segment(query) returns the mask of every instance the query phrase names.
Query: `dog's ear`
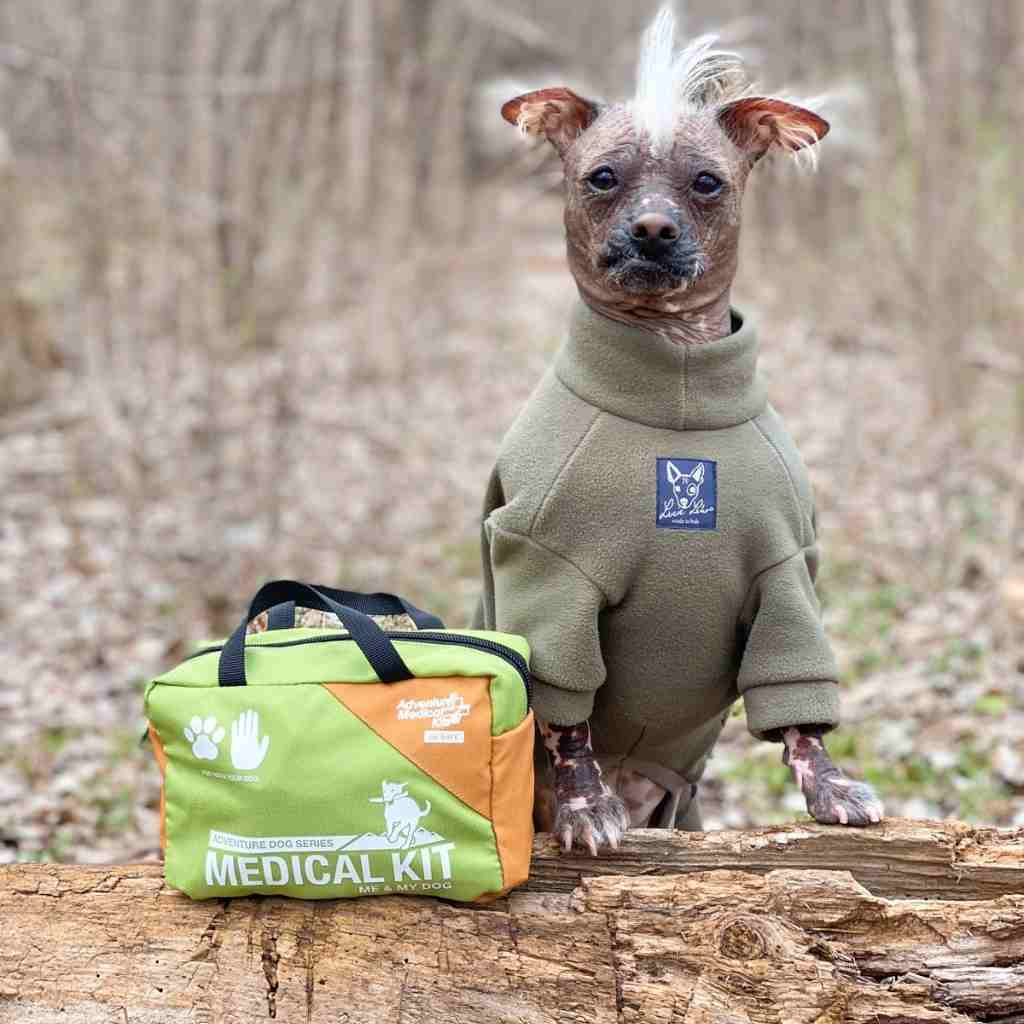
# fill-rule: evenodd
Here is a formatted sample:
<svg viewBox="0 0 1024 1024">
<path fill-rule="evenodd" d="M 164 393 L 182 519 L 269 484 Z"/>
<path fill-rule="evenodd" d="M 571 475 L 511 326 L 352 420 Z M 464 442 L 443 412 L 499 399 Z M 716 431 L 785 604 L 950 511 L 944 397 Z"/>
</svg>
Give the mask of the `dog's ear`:
<svg viewBox="0 0 1024 1024">
<path fill-rule="evenodd" d="M 667 477 L 670 483 L 675 484 L 683 474 L 681 472 L 673 463 L 667 461 L 666 466 Z"/>
<path fill-rule="evenodd" d="M 699 463 L 691 474 L 691 479 L 698 484 L 703 483 L 705 476 L 705 468 L 703 463 Z"/>
<path fill-rule="evenodd" d="M 731 140 L 754 162 L 774 146 L 791 154 L 818 143 L 829 132 L 830 124 L 812 111 L 778 99 L 763 97 L 746 97 L 726 105 L 718 114 L 718 121 Z"/>
<path fill-rule="evenodd" d="M 573 141 L 591 125 L 600 112 L 600 105 L 596 102 L 581 97 L 568 88 L 558 87 L 543 89 L 524 94 L 508 101 L 500 108 L 503 118 L 520 129 L 524 134 L 537 137 L 545 137 L 562 156 Z"/>
</svg>

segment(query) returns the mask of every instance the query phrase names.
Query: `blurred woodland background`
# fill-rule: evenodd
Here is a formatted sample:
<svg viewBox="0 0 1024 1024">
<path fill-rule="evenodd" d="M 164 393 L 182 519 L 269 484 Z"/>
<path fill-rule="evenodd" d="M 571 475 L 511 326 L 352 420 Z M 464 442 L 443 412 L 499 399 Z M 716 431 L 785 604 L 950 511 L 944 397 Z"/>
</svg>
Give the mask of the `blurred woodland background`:
<svg viewBox="0 0 1024 1024">
<path fill-rule="evenodd" d="M 277 575 L 401 593 L 463 625 L 477 593 L 477 515 L 497 443 L 558 345 L 575 290 L 563 260 L 558 158 L 524 140 L 499 118 L 500 102 L 530 87 L 564 84 L 611 99 L 631 94 L 638 35 L 656 4 L 595 0 L 0 0 L 0 859 L 112 860 L 155 854 L 158 769 L 139 743 L 143 683 L 203 639 L 229 630 L 258 582 Z M 834 122 L 814 177 L 778 162 L 756 169 L 746 201 L 744 248 L 734 301 L 759 319 L 769 390 L 798 440 L 816 485 L 826 568 L 819 587 L 844 672 L 846 723 L 830 744 L 838 760 L 877 783 L 892 813 L 1024 826 L 1024 7 L 1022 0 L 803 0 L 692 0 L 679 6 L 688 32 L 718 31 L 767 88 L 827 97 L 821 111 Z M 775 747 L 750 740 L 739 708 L 709 769 L 705 815 L 713 827 L 791 820 L 804 808 Z"/>
</svg>

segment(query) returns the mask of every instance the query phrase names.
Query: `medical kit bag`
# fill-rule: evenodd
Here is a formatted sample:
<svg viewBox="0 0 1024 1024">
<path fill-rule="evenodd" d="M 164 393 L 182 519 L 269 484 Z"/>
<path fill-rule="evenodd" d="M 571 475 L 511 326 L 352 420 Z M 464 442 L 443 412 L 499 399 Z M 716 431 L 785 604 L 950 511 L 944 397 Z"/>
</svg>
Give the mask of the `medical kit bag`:
<svg viewBox="0 0 1024 1024">
<path fill-rule="evenodd" d="M 277 580 L 260 588 L 240 625 L 225 642 L 205 646 L 147 686 L 144 702 L 149 734 L 162 775 L 161 834 L 167 884 L 196 899 L 262 894 L 321 899 L 399 893 L 439 896 L 459 901 L 494 898 L 527 879 L 532 841 L 534 721 L 530 705 L 529 647 L 522 637 L 493 632 L 445 629 L 439 619 L 392 595 L 358 593 Z M 341 628 L 294 628 L 294 603 L 336 615 Z M 371 615 L 408 615 L 416 629 L 383 631 Z M 271 629 L 248 633 L 250 621 L 268 611 Z"/>
</svg>

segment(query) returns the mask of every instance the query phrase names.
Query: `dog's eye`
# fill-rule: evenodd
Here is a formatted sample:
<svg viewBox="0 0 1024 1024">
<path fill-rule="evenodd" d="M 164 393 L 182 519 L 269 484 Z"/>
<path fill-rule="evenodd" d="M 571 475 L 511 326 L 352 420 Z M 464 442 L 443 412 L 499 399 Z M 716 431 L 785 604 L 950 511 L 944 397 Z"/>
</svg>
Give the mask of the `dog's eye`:
<svg viewBox="0 0 1024 1024">
<path fill-rule="evenodd" d="M 609 191 L 619 183 L 616 175 L 612 168 L 607 166 L 601 166 L 590 174 L 587 179 L 588 184 L 597 191 Z"/>
<path fill-rule="evenodd" d="M 712 174 L 705 172 L 698 175 L 693 184 L 693 191 L 702 196 L 708 197 L 715 195 L 721 191 L 723 183 L 719 178 Z"/>
</svg>

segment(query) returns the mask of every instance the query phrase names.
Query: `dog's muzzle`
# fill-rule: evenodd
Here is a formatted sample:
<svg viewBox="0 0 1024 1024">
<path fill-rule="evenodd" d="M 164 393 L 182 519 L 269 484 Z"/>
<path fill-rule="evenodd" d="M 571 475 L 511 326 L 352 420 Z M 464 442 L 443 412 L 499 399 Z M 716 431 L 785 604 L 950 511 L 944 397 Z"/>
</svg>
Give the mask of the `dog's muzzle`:
<svg viewBox="0 0 1024 1024">
<path fill-rule="evenodd" d="M 635 292 L 652 292 L 673 290 L 697 280 L 705 270 L 700 250 L 686 232 L 659 222 L 651 225 L 642 233 L 638 233 L 637 222 L 615 228 L 599 255 L 599 264 L 606 272 L 611 283 L 624 290 Z"/>
</svg>

